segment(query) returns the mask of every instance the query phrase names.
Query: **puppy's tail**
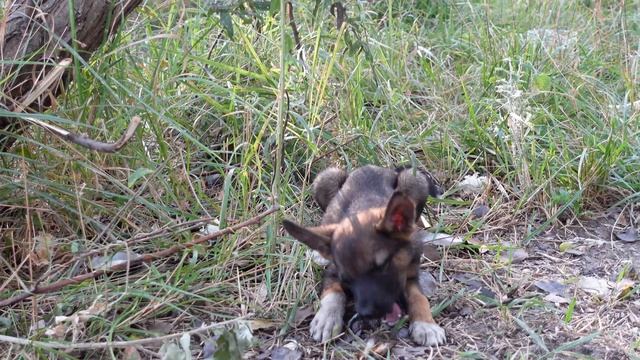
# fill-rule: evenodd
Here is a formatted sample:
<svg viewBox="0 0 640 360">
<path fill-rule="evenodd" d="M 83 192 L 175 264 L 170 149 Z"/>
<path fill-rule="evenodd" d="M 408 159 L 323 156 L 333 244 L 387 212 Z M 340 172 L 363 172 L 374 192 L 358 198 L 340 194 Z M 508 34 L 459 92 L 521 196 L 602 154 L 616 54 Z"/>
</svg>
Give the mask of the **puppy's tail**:
<svg viewBox="0 0 640 360">
<path fill-rule="evenodd" d="M 344 170 L 332 167 L 333 168 L 328 168 L 318 174 L 312 185 L 312 190 L 314 199 L 319 205 L 323 211 L 325 211 L 330 202 L 340 189 L 346 180 L 348 175 Z"/>
<path fill-rule="evenodd" d="M 408 167 L 396 168 L 398 174 L 397 177 L 396 190 L 405 192 L 408 195 L 416 202 L 416 214 L 418 218 L 421 215 L 428 197 L 437 197 L 441 196 L 443 192 L 440 184 L 427 170 L 418 168 L 417 169 L 407 166 Z"/>
</svg>

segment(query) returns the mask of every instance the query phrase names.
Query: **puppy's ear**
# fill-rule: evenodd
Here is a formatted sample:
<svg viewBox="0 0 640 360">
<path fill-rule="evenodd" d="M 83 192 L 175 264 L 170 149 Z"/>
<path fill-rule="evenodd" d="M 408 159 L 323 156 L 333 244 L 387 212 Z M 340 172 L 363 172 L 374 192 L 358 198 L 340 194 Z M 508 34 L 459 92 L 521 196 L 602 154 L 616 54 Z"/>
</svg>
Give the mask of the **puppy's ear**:
<svg viewBox="0 0 640 360">
<path fill-rule="evenodd" d="M 318 251 L 324 258 L 331 259 L 331 241 L 333 233 L 335 229 L 335 225 L 325 225 L 316 227 L 306 228 L 287 220 L 283 220 L 283 226 L 288 233 L 293 237 L 308 246 L 312 249 Z"/>
<path fill-rule="evenodd" d="M 381 231 L 386 233 L 402 235 L 409 234 L 413 231 L 415 223 L 416 213 L 416 205 L 412 199 L 402 191 L 396 191 L 391 197 L 387 205 L 384 216 L 380 223 L 376 227 L 378 231 Z"/>
</svg>

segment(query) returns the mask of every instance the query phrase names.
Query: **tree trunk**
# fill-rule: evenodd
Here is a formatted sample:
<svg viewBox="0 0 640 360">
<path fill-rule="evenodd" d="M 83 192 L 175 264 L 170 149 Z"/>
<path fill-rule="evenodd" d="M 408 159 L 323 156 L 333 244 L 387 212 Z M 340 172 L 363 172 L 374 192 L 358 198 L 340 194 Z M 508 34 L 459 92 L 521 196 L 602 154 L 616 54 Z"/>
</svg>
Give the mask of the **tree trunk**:
<svg viewBox="0 0 640 360">
<path fill-rule="evenodd" d="M 68 72 L 63 75 L 60 81 L 47 85 L 48 90 L 34 98 L 29 95 L 35 87 L 45 85 L 43 81 L 62 59 L 74 57 L 65 49 L 64 44 L 75 48 L 83 59 L 88 59 L 91 55 L 110 35 L 116 31 L 121 23 L 143 0 L 5 0 L 4 11 L 5 16 L 0 23 L 0 82 L 3 92 L 0 101 L 0 107 L 6 110 L 17 112 L 44 112 L 70 79 Z M 8 149 L 15 139 L 10 135 L 21 131 L 26 124 L 17 118 L 0 116 L 0 151 Z M 73 33 L 69 15 L 69 3 L 74 3 L 74 11 L 75 37 Z M 23 109 L 23 103 L 28 99 L 29 104 Z"/>
</svg>

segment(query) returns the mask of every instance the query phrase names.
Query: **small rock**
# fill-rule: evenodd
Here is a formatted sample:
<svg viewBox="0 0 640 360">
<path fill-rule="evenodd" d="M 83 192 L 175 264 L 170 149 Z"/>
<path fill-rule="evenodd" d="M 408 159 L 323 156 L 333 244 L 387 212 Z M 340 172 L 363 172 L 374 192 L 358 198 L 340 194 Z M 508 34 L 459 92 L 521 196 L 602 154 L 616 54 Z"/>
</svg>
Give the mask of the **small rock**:
<svg viewBox="0 0 640 360">
<path fill-rule="evenodd" d="M 567 288 L 567 286 L 554 280 L 539 280 L 534 283 L 535 286 L 544 291 L 550 294 L 555 294 L 560 296 L 564 295 Z"/>
<path fill-rule="evenodd" d="M 489 213 L 490 209 L 487 205 L 483 204 L 480 204 L 473 209 L 471 213 L 471 216 L 473 219 L 477 219 L 481 218 L 485 216 Z"/>
<path fill-rule="evenodd" d="M 636 228 L 632 227 L 631 227 L 626 230 L 622 232 L 618 232 L 614 233 L 616 238 L 620 241 L 624 242 L 631 243 L 638 241 L 638 232 Z"/>
<path fill-rule="evenodd" d="M 430 272 L 426 271 L 421 271 L 419 275 L 419 284 L 424 294 L 428 297 L 434 295 L 437 287 L 436 279 L 432 276 Z"/>
</svg>

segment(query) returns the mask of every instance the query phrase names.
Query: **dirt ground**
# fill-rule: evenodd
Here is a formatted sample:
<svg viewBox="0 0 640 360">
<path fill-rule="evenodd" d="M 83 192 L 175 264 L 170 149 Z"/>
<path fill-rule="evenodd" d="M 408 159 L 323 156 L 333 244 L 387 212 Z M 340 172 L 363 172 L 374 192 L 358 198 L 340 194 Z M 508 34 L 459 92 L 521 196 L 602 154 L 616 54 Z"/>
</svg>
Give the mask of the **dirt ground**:
<svg viewBox="0 0 640 360">
<path fill-rule="evenodd" d="M 447 247 L 427 245 L 423 264 L 424 290 L 429 293 L 432 306 L 437 314 L 436 320 L 447 332 L 447 343 L 437 348 L 417 347 L 410 341 L 407 328 L 390 329 L 384 325 L 369 331 L 346 331 L 334 343 L 324 346 L 313 342 L 308 335 L 308 325 L 313 312 L 280 344 L 263 342 L 271 348 L 252 353 L 259 358 L 290 359 L 309 358 L 346 359 L 350 358 L 437 359 L 525 359 L 536 358 L 637 359 L 640 342 L 640 298 L 638 284 L 640 272 L 640 242 L 632 240 L 628 242 L 619 241 L 614 234 L 628 227 L 619 209 L 605 216 L 557 230 L 550 230 L 533 238 L 525 244 L 523 229 L 496 229 L 478 234 L 465 245 Z"/>
</svg>

